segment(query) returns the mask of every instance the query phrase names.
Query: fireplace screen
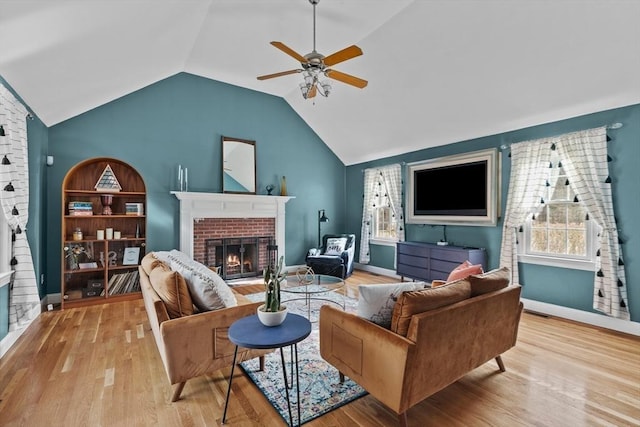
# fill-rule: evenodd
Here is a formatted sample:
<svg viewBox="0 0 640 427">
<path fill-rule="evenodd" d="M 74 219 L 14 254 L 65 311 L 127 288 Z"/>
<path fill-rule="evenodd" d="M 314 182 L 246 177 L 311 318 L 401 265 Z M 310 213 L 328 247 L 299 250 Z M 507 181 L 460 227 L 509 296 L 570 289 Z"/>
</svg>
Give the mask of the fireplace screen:
<svg viewBox="0 0 640 427">
<path fill-rule="evenodd" d="M 259 276 L 271 261 L 273 263 L 274 256 L 273 251 L 276 247 L 272 237 L 238 237 L 236 238 L 223 238 L 209 239 L 205 240 L 205 264 L 209 267 L 217 269 L 221 277 L 226 280 L 230 279 Z"/>
</svg>

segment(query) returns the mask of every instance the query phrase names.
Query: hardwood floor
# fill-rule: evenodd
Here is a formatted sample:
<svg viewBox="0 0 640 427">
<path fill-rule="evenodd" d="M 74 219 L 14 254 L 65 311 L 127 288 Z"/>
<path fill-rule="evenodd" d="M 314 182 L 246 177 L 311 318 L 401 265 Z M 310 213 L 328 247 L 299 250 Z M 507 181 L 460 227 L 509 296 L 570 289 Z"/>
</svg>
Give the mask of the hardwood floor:
<svg viewBox="0 0 640 427">
<path fill-rule="evenodd" d="M 0 361 L 0 426 L 220 426 L 230 368 L 211 375 L 187 381 L 181 401 L 170 403 L 171 390 L 149 327 L 142 299 L 95 306 L 42 313 Z M 409 426 L 640 426 L 640 338 L 562 320 L 525 313 L 522 318 L 517 346 L 503 355 L 506 371 L 500 374 L 494 361 L 487 363 L 408 411 Z M 272 426 L 286 425 L 258 390 L 240 371 L 236 369 L 227 422 L 231 426 Z M 306 424 L 310 427 L 343 426 L 395 426 L 396 416 L 370 396 L 366 396 Z M 348 281 L 347 293 L 357 296 L 357 285 L 363 283 L 388 283 L 396 280 L 357 271 Z M 262 289 L 258 287 L 245 287 L 245 293 Z"/>
</svg>

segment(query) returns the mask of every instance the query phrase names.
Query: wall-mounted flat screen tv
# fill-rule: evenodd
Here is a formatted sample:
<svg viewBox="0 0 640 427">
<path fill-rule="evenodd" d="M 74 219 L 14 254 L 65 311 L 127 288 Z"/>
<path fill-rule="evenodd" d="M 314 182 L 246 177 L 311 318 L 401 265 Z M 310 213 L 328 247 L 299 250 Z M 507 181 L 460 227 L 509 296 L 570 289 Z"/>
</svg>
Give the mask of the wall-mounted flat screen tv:
<svg viewBox="0 0 640 427">
<path fill-rule="evenodd" d="M 499 167 L 496 148 L 475 152 L 438 158 L 409 164 L 407 170 L 407 178 L 408 188 L 406 192 L 407 222 L 425 224 L 495 225 L 497 221 Z"/>
</svg>

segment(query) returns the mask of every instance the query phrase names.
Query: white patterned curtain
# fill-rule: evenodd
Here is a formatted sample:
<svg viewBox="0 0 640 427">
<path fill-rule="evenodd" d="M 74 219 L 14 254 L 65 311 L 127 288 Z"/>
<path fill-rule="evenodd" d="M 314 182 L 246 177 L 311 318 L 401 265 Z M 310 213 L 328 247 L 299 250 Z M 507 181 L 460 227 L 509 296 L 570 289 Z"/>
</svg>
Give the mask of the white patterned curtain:
<svg viewBox="0 0 640 427">
<path fill-rule="evenodd" d="M 511 145 L 512 164 L 510 181 L 504 225 L 500 265 L 510 267 L 513 274 L 513 280 L 518 282 L 517 255 L 517 239 L 518 229 L 522 226 L 529 215 L 535 214 L 542 202 L 546 181 L 545 174 L 551 158 L 551 151 L 556 149 L 577 199 L 584 204 L 592 220 L 601 228 L 598 238 L 594 287 L 593 308 L 608 315 L 625 320 L 630 320 L 627 296 L 626 279 L 613 207 L 611 189 L 611 179 L 608 172 L 607 139 L 606 128 L 602 127 L 538 140 Z"/>
<path fill-rule="evenodd" d="M 390 206 L 396 221 L 396 235 L 399 241 L 404 241 L 405 237 L 404 230 L 404 215 L 403 200 L 402 177 L 402 169 L 400 164 L 394 164 L 383 167 L 366 169 L 364 172 L 364 195 L 359 262 L 365 264 L 369 263 L 370 257 L 369 241 L 371 238 L 371 230 L 373 222 L 373 216 L 374 208 L 378 206 L 385 205 Z"/>
<path fill-rule="evenodd" d="M 608 167 L 607 142 L 606 127 L 563 135 L 556 140 L 556 148 L 563 161 L 563 166 L 570 180 L 572 188 L 578 198 L 585 206 L 590 216 L 600 227 L 596 260 L 596 273 L 594 283 L 593 308 L 611 316 L 625 320 L 630 320 L 627 296 L 626 277 L 620 247 L 617 225 L 615 219 L 612 199 L 611 184 Z"/>
<path fill-rule="evenodd" d="M 0 124 L 3 128 L 0 134 L 0 200 L 4 217 L 12 231 L 12 251 L 11 266 L 14 271 L 11 281 L 9 320 L 9 330 L 13 331 L 27 324 L 40 313 L 40 301 L 30 248 L 26 234 L 26 229 L 28 218 L 29 185 L 28 174 L 28 150 L 26 124 L 27 109 L 4 86 L 0 84 Z"/>
<path fill-rule="evenodd" d="M 513 282 L 519 283 L 518 256 L 518 232 L 529 216 L 534 214 L 539 210 L 544 192 L 550 159 L 550 142 L 539 141 L 525 142 L 511 145 L 511 172 L 503 225 L 503 237 L 501 245 L 500 266 L 510 268 Z"/>
</svg>

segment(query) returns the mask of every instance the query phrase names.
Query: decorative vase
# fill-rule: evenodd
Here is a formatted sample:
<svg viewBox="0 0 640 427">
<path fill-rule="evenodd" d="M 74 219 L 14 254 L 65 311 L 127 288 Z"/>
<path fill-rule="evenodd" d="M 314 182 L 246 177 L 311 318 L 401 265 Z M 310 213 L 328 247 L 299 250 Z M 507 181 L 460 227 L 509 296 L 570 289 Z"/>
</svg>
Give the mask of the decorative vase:
<svg viewBox="0 0 640 427">
<path fill-rule="evenodd" d="M 103 215 L 112 215 L 112 210 L 111 206 L 113 201 L 113 195 L 107 194 L 101 196 L 101 202 L 103 207 L 102 214 Z"/>
<path fill-rule="evenodd" d="M 287 196 L 286 178 L 284 175 L 281 179 L 280 191 L 280 195 L 283 196 Z"/>
<path fill-rule="evenodd" d="M 263 311 L 265 305 L 263 304 L 257 308 L 257 316 L 260 321 L 264 326 L 271 327 L 278 326 L 283 323 L 286 318 L 288 310 L 287 310 L 286 306 L 280 305 L 280 311 L 274 312 L 269 312 Z"/>
</svg>

